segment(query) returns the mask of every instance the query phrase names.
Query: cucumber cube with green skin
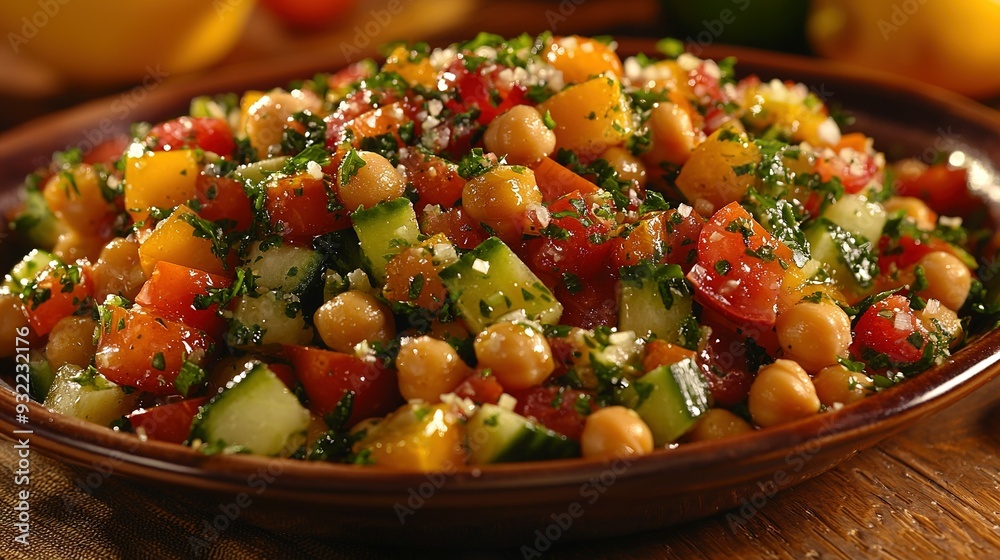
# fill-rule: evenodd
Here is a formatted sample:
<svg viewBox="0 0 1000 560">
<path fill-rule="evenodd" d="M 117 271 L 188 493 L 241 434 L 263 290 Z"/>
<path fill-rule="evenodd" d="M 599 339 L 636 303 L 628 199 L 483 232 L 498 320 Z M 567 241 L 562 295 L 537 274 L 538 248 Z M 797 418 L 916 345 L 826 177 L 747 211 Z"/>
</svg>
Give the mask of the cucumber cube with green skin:
<svg viewBox="0 0 1000 560">
<path fill-rule="evenodd" d="M 617 399 L 620 404 L 636 411 L 649 427 L 653 435 L 655 446 L 661 446 L 675 442 L 688 431 L 709 408 L 710 391 L 707 382 L 695 361 L 689 358 L 673 364 L 661 366 L 632 381 L 629 386 L 618 392 Z"/>
<path fill-rule="evenodd" d="M 380 203 L 370 208 L 357 210 L 351 216 L 354 230 L 357 234 L 365 264 L 378 284 L 384 284 L 386 277 L 386 265 L 393 257 L 419 241 L 420 231 L 415 212 L 411 202 L 405 198 L 399 198 L 391 201 Z"/>
<path fill-rule="evenodd" d="M 842 198 L 825 209 L 821 216 L 857 236 L 861 236 L 874 242 L 880 238 L 888 217 L 882 205 L 868 201 L 865 197 L 854 194 L 845 194 Z"/>
<path fill-rule="evenodd" d="M 32 352 L 31 359 L 29 363 L 29 394 L 31 398 L 39 402 L 44 402 L 51 389 L 55 378 L 56 372 L 41 353 Z"/>
<path fill-rule="evenodd" d="M 654 335 L 659 339 L 675 344 L 683 344 L 682 327 L 692 314 L 692 293 L 685 281 L 682 269 L 676 265 L 657 265 L 650 263 L 644 263 L 639 265 L 623 267 L 619 271 L 621 278 L 621 289 L 619 293 L 619 331 L 634 331 L 640 338 Z"/>
<path fill-rule="evenodd" d="M 272 456 L 289 454 L 304 442 L 310 419 L 309 411 L 301 405 L 298 399 L 266 365 L 258 362 L 251 362 L 243 373 L 227 384 L 226 388 L 202 407 L 193 421 L 189 441 L 199 440 L 213 451 L 231 451 L 244 450 L 252 453 Z"/>
<path fill-rule="evenodd" d="M 313 339 L 313 329 L 306 323 L 299 299 L 294 294 L 283 294 L 275 289 L 264 293 L 254 295 L 246 294 L 234 300 L 230 329 L 227 335 L 227 343 L 238 348 L 247 348 L 285 344 L 293 344 L 300 345 L 307 344 Z"/>
<path fill-rule="evenodd" d="M 247 265 L 256 277 L 255 284 L 258 288 L 264 288 L 268 290 L 276 290 L 287 294 L 304 295 L 319 276 L 323 262 L 323 256 L 317 251 L 310 248 L 283 243 L 261 249 L 261 243 L 254 243 L 251 248 L 246 259 Z"/>
<path fill-rule="evenodd" d="M 4 286 L 8 288 L 15 293 L 19 293 L 23 287 L 30 283 L 37 277 L 38 273 L 47 268 L 52 261 L 61 262 L 55 255 L 46 251 L 38 249 L 33 249 L 15 265 L 7 276 L 4 281 Z"/>
<path fill-rule="evenodd" d="M 44 401 L 45 406 L 52 411 L 74 417 L 100 425 L 107 426 L 133 410 L 137 404 L 138 396 L 137 392 L 128 392 L 122 387 L 110 381 L 94 370 L 69 364 L 61 367 L 56 371 L 49 390 Z"/>
<path fill-rule="evenodd" d="M 482 405 L 469 420 L 467 425 L 468 443 L 470 451 L 470 462 L 474 464 L 484 464 L 555 459 L 580 456 L 580 449 L 577 442 L 552 430 L 539 425 L 516 413 L 488 403 Z"/>
<path fill-rule="evenodd" d="M 513 311 L 523 310 L 528 318 L 547 324 L 557 324 L 563 310 L 562 306 L 543 283 L 534 274 L 499 238 L 491 237 L 440 272 L 441 278 L 462 317 L 474 332 L 480 332 L 503 316 Z"/>
</svg>

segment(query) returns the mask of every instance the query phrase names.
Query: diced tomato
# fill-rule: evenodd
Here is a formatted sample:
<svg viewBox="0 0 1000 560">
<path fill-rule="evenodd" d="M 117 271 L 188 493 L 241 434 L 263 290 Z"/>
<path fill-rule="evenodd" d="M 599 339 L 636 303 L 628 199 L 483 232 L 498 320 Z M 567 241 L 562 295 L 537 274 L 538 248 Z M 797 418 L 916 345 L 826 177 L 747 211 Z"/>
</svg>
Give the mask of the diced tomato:
<svg viewBox="0 0 1000 560">
<path fill-rule="evenodd" d="M 901 196 L 908 196 L 920 198 L 937 213 L 952 216 L 965 216 L 978 207 L 982 207 L 982 201 L 971 193 L 968 188 L 968 181 L 967 170 L 963 168 L 952 168 L 944 164 L 929 166 L 923 173 L 915 177 L 903 177 L 896 184 L 896 193 Z"/>
<path fill-rule="evenodd" d="M 878 172 L 878 166 L 870 153 L 852 149 L 842 150 L 831 157 L 818 157 L 814 166 L 822 181 L 826 182 L 835 177 L 839 179 L 846 193 L 857 193 L 870 183 Z"/>
<path fill-rule="evenodd" d="M 473 249 L 488 238 L 483 229 L 460 207 L 454 207 L 439 213 L 425 216 L 421 224 L 421 229 L 426 235 L 430 236 L 441 232 L 458 247 L 462 249 Z"/>
<path fill-rule="evenodd" d="M 442 158 L 425 153 L 419 150 L 409 149 L 400 160 L 400 164 L 405 168 L 407 177 L 419 195 L 419 200 L 415 205 L 415 210 L 420 213 L 425 206 L 435 204 L 440 205 L 444 208 L 453 208 L 462 196 L 462 191 L 466 181 L 457 173 L 457 166 Z"/>
<path fill-rule="evenodd" d="M 900 295 L 893 295 L 873 305 L 863 313 L 857 321 L 854 338 L 851 348 L 852 355 L 867 360 L 869 353 L 883 354 L 897 364 L 912 363 L 921 360 L 924 345 L 928 343 L 928 333 L 916 316 L 907 298 Z"/>
<path fill-rule="evenodd" d="M 164 317 L 203 331 L 211 336 L 215 340 L 219 341 L 226 328 L 226 321 L 218 313 L 218 304 L 214 303 L 203 309 L 197 303 L 199 298 L 207 297 L 210 289 L 220 289 L 229 287 L 231 283 L 228 278 L 161 260 L 157 262 L 149 278 L 144 284 L 135 299 L 135 303 L 154 309 Z"/>
<path fill-rule="evenodd" d="M 267 366 L 289 389 L 294 390 L 298 382 L 294 368 L 292 366 L 282 363 L 269 362 Z"/>
<path fill-rule="evenodd" d="M 179 394 L 173 383 L 186 360 L 200 366 L 214 344 L 203 331 L 173 320 L 167 319 L 152 310 L 136 307 L 127 310 L 116 305 L 108 305 L 102 311 L 98 345 L 95 357 L 95 365 L 99 372 L 115 383 L 160 395 Z"/>
<path fill-rule="evenodd" d="M 695 296 L 702 305 L 713 309 L 738 325 L 754 326 L 767 331 L 773 326 L 776 318 L 776 303 L 784 272 L 782 263 L 792 263 L 792 253 L 754 220 L 746 210 L 734 202 L 717 211 L 702 229 L 699 238 L 697 263 L 686 276 L 695 288 Z"/>
<path fill-rule="evenodd" d="M 235 150 L 235 144 L 231 130 L 224 119 L 208 117 L 197 117 L 183 116 L 157 125 L 151 129 L 145 140 L 150 149 L 156 151 L 189 148 L 199 148 L 205 151 L 228 157 L 232 155 Z"/>
<path fill-rule="evenodd" d="M 88 164 L 102 164 L 106 166 L 110 166 L 121 157 L 131 142 L 131 138 L 127 135 L 121 135 L 105 141 L 93 147 L 90 151 L 83 155 L 82 162 Z"/>
<path fill-rule="evenodd" d="M 915 264 L 923 257 L 931 252 L 942 251 L 954 254 L 956 252 L 949 243 L 941 239 L 930 237 L 923 239 L 917 239 L 909 235 L 903 235 L 896 239 L 884 235 L 879 242 L 879 268 L 884 273 L 890 273 L 896 270 L 902 270 Z"/>
<path fill-rule="evenodd" d="M 348 422 L 351 426 L 361 420 L 371 417 L 382 416 L 395 409 L 402 401 L 398 388 L 397 374 L 394 370 L 385 368 L 377 362 L 368 362 L 350 354 L 309 347 L 286 345 L 284 351 L 294 368 L 295 372 L 309 399 L 310 410 L 322 416 L 331 413 L 349 390 L 354 393 L 352 411 Z"/>
<path fill-rule="evenodd" d="M 696 353 L 681 346 L 662 340 L 655 339 L 649 341 L 646 346 L 646 352 L 643 358 L 643 369 L 647 372 L 664 365 L 670 365 L 688 359 L 696 359 Z"/>
<path fill-rule="evenodd" d="M 282 238 L 295 241 L 310 241 L 313 237 L 327 232 L 350 227 L 351 223 L 346 210 L 339 205 L 332 186 L 323 179 L 317 179 L 306 173 L 280 178 L 267 188 L 266 206 L 270 222 L 278 227 Z"/>
<path fill-rule="evenodd" d="M 745 337 L 718 323 L 710 324 L 712 333 L 705 347 L 698 353 L 698 362 L 709 386 L 715 405 L 728 407 L 738 404 L 746 399 L 754 377 L 749 371 L 747 360 L 748 345 Z"/>
<path fill-rule="evenodd" d="M 150 439 L 180 444 L 186 440 L 190 432 L 192 421 L 199 411 L 200 407 L 208 401 L 208 397 L 200 397 L 156 406 L 144 409 L 140 409 L 127 415 L 134 431 L 143 433 Z"/>
<path fill-rule="evenodd" d="M 583 430 L 587 415 L 598 408 L 594 398 L 590 393 L 566 387 L 538 386 L 525 390 L 511 393 L 517 399 L 516 412 L 570 438 L 578 440 Z"/>
<path fill-rule="evenodd" d="M 495 404 L 499 401 L 500 397 L 504 392 L 503 388 L 493 375 L 483 375 L 483 371 L 476 371 L 455 388 L 454 392 L 458 397 L 467 398 L 478 404 L 488 403 Z"/>
<path fill-rule="evenodd" d="M 364 78 L 370 77 L 375 65 L 369 60 L 366 60 L 353 63 L 333 74 L 328 77 L 328 87 L 332 89 L 336 89 L 348 86 Z"/>
<path fill-rule="evenodd" d="M 613 247 L 608 238 L 613 226 L 613 221 L 596 215 L 587 201 L 579 192 L 575 191 L 560 198 L 549 206 L 551 234 L 536 238 L 530 241 L 527 248 L 530 255 L 529 265 L 535 270 L 557 275 L 567 272 L 583 277 L 588 277 L 594 275 L 607 265 L 606 261 Z"/>
<path fill-rule="evenodd" d="M 211 176 L 200 174 L 196 183 L 196 198 L 201 205 L 197 212 L 199 216 L 207 220 L 221 224 L 225 221 L 231 222 L 234 230 L 245 231 L 249 229 L 253 221 L 253 213 L 251 201 L 244 190 L 242 183 L 234 179 Z"/>
<path fill-rule="evenodd" d="M 92 302 L 94 288 L 91 280 L 89 267 L 52 262 L 49 267 L 38 275 L 37 280 L 28 292 L 22 296 L 24 314 L 34 332 L 41 336 L 47 335 L 61 319 L 72 315 Z"/>
<path fill-rule="evenodd" d="M 576 192 L 584 196 L 596 193 L 600 190 L 595 184 L 548 157 L 544 157 L 532 167 L 538 186 L 542 193 L 544 203 L 551 203 L 563 196 Z"/>
<path fill-rule="evenodd" d="M 363 88 L 348 94 L 324 120 L 326 127 L 326 145 L 329 150 L 335 150 L 340 143 L 344 140 L 346 135 L 347 125 L 360 116 L 378 107 L 393 103 L 398 100 L 398 96 L 391 92 L 380 92 L 377 97 L 368 88 Z"/>
<path fill-rule="evenodd" d="M 645 259 L 660 263 L 678 264 L 687 273 L 696 262 L 699 236 L 706 220 L 701 215 L 692 210 L 683 214 L 677 210 L 668 210 L 649 215 L 641 220 L 625 234 L 612 240 L 614 248 L 612 256 L 615 267 L 634 265 Z"/>
<path fill-rule="evenodd" d="M 554 294 L 558 300 L 562 303 L 564 308 L 560 323 L 587 329 L 591 329 L 599 326 L 616 326 L 618 318 L 618 308 L 615 287 L 617 279 L 617 273 L 612 273 L 609 269 L 594 276 L 580 279 L 580 286 L 578 290 L 568 288 L 564 282 L 558 282 L 555 287 Z"/>
<path fill-rule="evenodd" d="M 351 143 L 357 148 L 361 148 L 363 139 L 392 135 L 398 147 L 406 144 L 400 136 L 401 129 L 404 125 L 414 122 L 414 116 L 416 112 L 409 103 L 402 101 L 396 101 L 370 110 L 357 116 L 345 124 L 345 134 L 350 133 Z M 413 134 L 419 134 L 419 130 L 414 127 Z"/>
</svg>

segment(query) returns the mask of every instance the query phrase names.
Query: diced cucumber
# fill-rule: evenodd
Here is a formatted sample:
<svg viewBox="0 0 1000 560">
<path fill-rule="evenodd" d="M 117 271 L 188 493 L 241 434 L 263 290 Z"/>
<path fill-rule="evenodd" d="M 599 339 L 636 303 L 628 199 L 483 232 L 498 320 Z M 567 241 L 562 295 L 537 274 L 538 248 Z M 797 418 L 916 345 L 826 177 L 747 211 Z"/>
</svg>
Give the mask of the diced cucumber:
<svg viewBox="0 0 1000 560">
<path fill-rule="evenodd" d="M 234 172 L 237 179 L 258 183 L 268 178 L 269 175 L 280 171 L 284 168 L 287 158 L 283 156 L 259 161 L 238 167 Z"/>
<path fill-rule="evenodd" d="M 137 404 L 138 394 L 134 392 L 126 393 L 125 389 L 110 381 L 95 370 L 83 368 L 75 365 L 64 365 L 56 371 L 49 391 L 44 402 L 45 406 L 55 412 L 78 418 L 101 425 L 107 426 L 133 410 Z"/>
<path fill-rule="evenodd" d="M 821 263 L 828 276 L 834 279 L 838 286 L 855 294 L 863 294 L 869 289 L 878 273 L 877 262 L 872 242 L 865 238 L 855 234 L 825 218 L 821 218 L 812 224 L 806 231 L 806 237 L 811 246 L 812 258 Z"/>
<path fill-rule="evenodd" d="M 676 265 L 655 265 L 651 263 L 644 263 L 639 265 L 622 267 L 619 272 L 622 281 L 619 296 L 619 329 L 623 331 L 633 331 L 640 337 L 654 335 L 659 339 L 675 344 L 683 344 L 682 328 L 692 315 L 692 296 L 681 268 Z"/>
<path fill-rule="evenodd" d="M 822 216 L 835 224 L 857 236 L 861 236 L 874 242 L 880 238 L 887 220 L 887 214 L 881 205 L 868 201 L 865 197 L 855 194 L 845 194 L 842 198 L 824 210 Z"/>
<path fill-rule="evenodd" d="M 39 402 L 44 402 L 51 389 L 55 376 L 55 371 L 41 353 L 33 354 L 29 363 L 29 394 L 31 398 Z"/>
<path fill-rule="evenodd" d="M 360 209 L 352 214 L 353 229 L 357 233 L 364 261 L 374 280 L 380 284 L 384 283 L 386 278 L 386 265 L 390 259 L 409 246 L 417 243 L 420 233 L 418 222 L 411 202 L 405 198 L 398 198 L 391 201 L 381 203 L 367 209 Z"/>
<path fill-rule="evenodd" d="M 482 405 L 468 421 L 467 431 L 472 464 L 483 464 L 555 459 L 579 456 L 580 450 L 577 442 L 549 429 L 539 425 L 516 413 L 488 403 Z"/>
<path fill-rule="evenodd" d="M 278 245 L 265 245 L 266 249 L 261 249 L 261 243 L 254 243 L 249 251 L 246 262 L 256 278 L 255 285 L 260 288 L 301 296 L 305 294 L 314 283 L 320 274 L 323 258 L 319 252 L 307 247 L 297 246 L 284 242 Z"/>
<path fill-rule="evenodd" d="M 310 419 L 309 411 L 301 405 L 298 399 L 266 365 L 258 362 L 251 362 L 243 372 L 227 385 L 225 389 L 203 406 L 193 421 L 189 441 L 199 440 L 217 450 L 245 450 L 255 454 L 272 455 L 288 455 L 304 442 Z"/>
<path fill-rule="evenodd" d="M 563 307 L 543 283 L 531 271 L 499 238 L 491 237 L 464 255 L 456 262 L 441 270 L 440 276 L 466 323 L 475 332 L 481 331 L 511 311 L 523 310 L 527 317 L 546 324 L 556 324 L 562 313 Z"/>
<path fill-rule="evenodd" d="M 10 223 L 10 228 L 22 234 L 34 245 L 46 249 L 50 249 L 54 247 L 60 235 L 65 229 L 61 222 L 57 219 L 48 206 L 39 188 L 27 188 L 23 208 Z"/>
<path fill-rule="evenodd" d="M 25 286 L 35 279 L 39 272 L 47 268 L 52 261 L 61 262 L 56 256 L 46 251 L 38 249 L 33 249 L 15 265 L 5 279 L 4 286 L 8 287 L 12 292 L 18 293 Z"/>
<path fill-rule="evenodd" d="M 661 366 L 632 381 L 630 385 L 619 392 L 617 399 L 619 403 L 636 411 L 649 427 L 653 435 L 655 445 L 660 446 L 674 442 L 687 432 L 693 425 L 709 408 L 709 387 L 697 364 L 690 358 L 673 364 Z"/>
<path fill-rule="evenodd" d="M 230 345 L 241 348 L 279 344 L 290 344 L 301 345 L 310 343 L 313 336 L 312 328 L 306 325 L 298 298 L 290 294 L 281 294 L 275 291 L 269 291 L 254 297 L 247 295 L 241 296 L 235 304 L 227 340 Z"/>
</svg>

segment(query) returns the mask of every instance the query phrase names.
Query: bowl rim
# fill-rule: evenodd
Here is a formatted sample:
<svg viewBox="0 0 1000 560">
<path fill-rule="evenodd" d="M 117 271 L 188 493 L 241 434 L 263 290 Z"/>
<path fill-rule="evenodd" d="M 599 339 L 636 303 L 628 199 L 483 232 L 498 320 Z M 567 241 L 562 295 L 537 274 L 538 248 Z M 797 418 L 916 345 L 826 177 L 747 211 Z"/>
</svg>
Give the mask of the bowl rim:
<svg viewBox="0 0 1000 560">
<path fill-rule="evenodd" d="M 116 474 L 212 490 L 245 488 L 247 479 L 264 468 L 280 468 L 283 474 L 274 485 L 279 494 L 302 500 L 316 500 L 332 493 L 340 495 L 398 492 L 428 479 L 423 472 L 242 455 L 206 456 L 188 447 L 140 438 L 51 412 L 33 401 L 27 404 L 33 448 L 78 465 L 91 467 L 101 461 L 114 461 Z M 979 388 L 1000 373 L 1000 329 L 983 334 L 940 365 L 852 405 L 790 423 L 718 441 L 688 443 L 631 459 L 632 465 L 621 477 L 633 477 L 708 468 L 741 458 L 761 463 L 812 441 L 826 445 L 842 444 L 879 430 L 887 435 L 920 416 L 929 414 Z M 860 69 L 846 64 L 751 49 L 711 45 L 701 55 L 715 59 L 732 54 L 745 64 L 818 76 L 829 76 L 928 102 L 988 129 L 1000 139 L 1000 114 L 958 94 L 906 78 Z M 579 485 L 609 468 L 610 460 L 577 458 L 483 466 L 460 466 L 443 474 L 450 480 L 441 490 L 458 493 L 560 485 Z M 317 52 L 280 68 L 273 62 L 255 65 L 247 75 L 247 64 L 223 70 L 207 79 L 190 78 L 151 93 L 151 106 L 158 106 L 166 99 L 197 89 L 201 83 L 216 91 L 291 73 L 302 74 L 329 66 L 328 53 Z M 46 116 L 0 135 L 0 162 L 26 153 L 24 138 L 42 138 L 83 122 L 89 122 L 114 100 L 107 98 Z M 20 427 L 15 421 L 16 395 L 7 383 L 0 381 L 0 434 L 18 440 Z M 619 40 L 620 53 L 651 52 L 654 40 L 647 38 L 623 38 Z"/>
</svg>

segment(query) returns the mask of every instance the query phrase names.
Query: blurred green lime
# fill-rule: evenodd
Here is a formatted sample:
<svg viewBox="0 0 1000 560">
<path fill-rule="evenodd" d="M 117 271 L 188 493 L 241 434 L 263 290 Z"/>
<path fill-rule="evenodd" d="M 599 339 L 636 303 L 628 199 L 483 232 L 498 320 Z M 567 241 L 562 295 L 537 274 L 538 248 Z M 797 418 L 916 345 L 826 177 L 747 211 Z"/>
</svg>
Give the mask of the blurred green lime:
<svg viewBox="0 0 1000 560">
<path fill-rule="evenodd" d="M 795 51 L 805 51 L 805 24 L 809 3 L 803 0 L 697 0 L 662 0 L 664 19 L 671 33 L 678 38 L 702 47 L 715 43 L 735 44 L 768 49 Z"/>
</svg>

